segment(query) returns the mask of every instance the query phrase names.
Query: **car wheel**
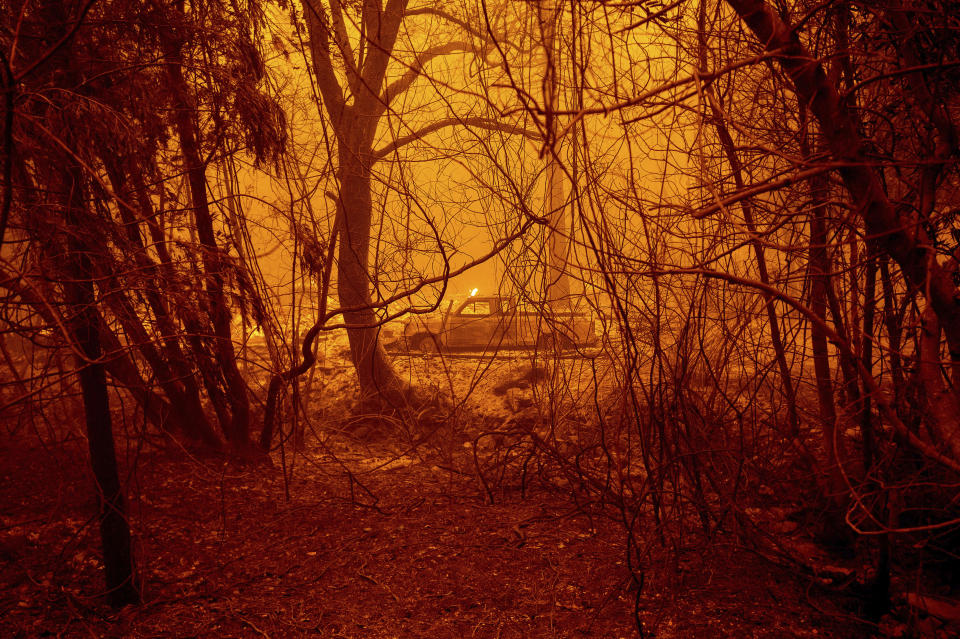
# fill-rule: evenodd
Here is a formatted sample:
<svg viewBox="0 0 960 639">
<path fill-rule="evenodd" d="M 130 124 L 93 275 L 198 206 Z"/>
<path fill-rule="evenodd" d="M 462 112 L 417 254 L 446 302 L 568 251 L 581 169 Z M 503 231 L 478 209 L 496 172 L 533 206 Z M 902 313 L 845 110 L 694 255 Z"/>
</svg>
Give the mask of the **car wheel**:
<svg viewBox="0 0 960 639">
<path fill-rule="evenodd" d="M 537 349 L 541 351 L 556 351 L 557 343 L 555 335 L 551 333 L 546 333 L 539 336 L 536 343 Z"/>
<path fill-rule="evenodd" d="M 410 340 L 410 350 L 428 354 L 437 353 L 439 350 L 437 342 L 434 336 L 429 334 L 420 334 L 413 336 Z"/>
<path fill-rule="evenodd" d="M 542 351 L 557 351 L 568 350 L 574 348 L 574 344 L 570 338 L 564 335 L 558 335 L 554 333 L 548 333 L 540 336 L 537 341 L 537 348 Z"/>
</svg>

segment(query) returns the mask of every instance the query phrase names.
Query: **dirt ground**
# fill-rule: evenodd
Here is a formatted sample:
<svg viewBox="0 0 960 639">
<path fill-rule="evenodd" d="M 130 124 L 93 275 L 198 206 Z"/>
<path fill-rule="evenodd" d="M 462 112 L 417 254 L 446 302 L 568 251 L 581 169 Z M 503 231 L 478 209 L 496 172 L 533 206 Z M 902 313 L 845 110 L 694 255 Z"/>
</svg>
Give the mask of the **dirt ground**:
<svg viewBox="0 0 960 639">
<path fill-rule="evenodd" d="M 745 552 L 722 547 L 681 567 L 680 577 L 667 577 L 668 566 L 649 566 L 641 597 L 624 563 L 623 541 L 614 522 L 586 515 L 561 496 L 542 487 L 500 496 L 492 505 L 472 481 L 409 457 L 397 457 L 387 449 L 308 450 L 294 462 L 292 478 L 285 482 L 283 469 L 245 468 L 217 459 L 191 459 L 166 451 L 139 451 L 130 480 L 130 506 L 144 590 L 144 606 L 115 612 L 104 606 L 95 526 L 90 519 L 94 503 L 81 442 L 72 441 L 55 450 L 4 447 L 2 453 L 4 514 L 1 533 L 0 614 L 8 637 L 637 637 L 634 605 L 645 628 L 660 637 L 864 637 L 863 628 L 845 618 L 842 612 L 808 592 L 809 585 Z"/>
<path fill-rule="evenodd" d="M 135 436 L 135 427 L 116 406 L 121 458 L 144 597 L 143 606 L 114 611 L 104 604 L 94 497 L 77 404 L 66 400 L 50 433 L 19 429 L 0 444 L 0 626 L 10 637 L 492 637 L 636 637 L 639 622 L 646 637 L 871 637 L 877 630 L 854 619 L 810 578 L 776 565 L 719 537 L 706 552 L 652 552 L 631 572 L 623 526 L 602 505 L 574 502 L 562 479 L 535 465 L 522 447 L 486 467 L 486 477 L 476 472 L 481 433 L 532 411 L 539 383 L 526 353 L 494 363 L 473 357 L 397 358 L 397 367 L 419 385 L 445 387 L 458 409 L 459 429 L 412 433 L 392 424 L 354 417 L 348 398 L 352 390 L 349 368 L 329 358 L 319 368 L 309 389 L 302 447 L 287 445 L 273 455 L 273 467 L 244 466 L 220 457 L 199 457 L 160 438 Z M 576 393 L 592 392 L 603 380 L 587 360 L 563 366 L 564 386 Z M 508 444 L 490 437 L 483 452 L 488 460 Z"/>
</svg>

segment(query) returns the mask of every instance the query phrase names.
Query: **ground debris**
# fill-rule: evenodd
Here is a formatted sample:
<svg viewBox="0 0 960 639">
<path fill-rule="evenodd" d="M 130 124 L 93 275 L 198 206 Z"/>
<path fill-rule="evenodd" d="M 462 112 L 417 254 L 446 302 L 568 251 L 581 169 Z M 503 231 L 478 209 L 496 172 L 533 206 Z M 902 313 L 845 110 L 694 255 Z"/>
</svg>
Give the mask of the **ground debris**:
<svg viewBox="0 0 960 639">
<path fill-rule="evenodd" d="M 638 599 L 623 557 L 623 539 L 615 522 L 586 516 L 550 487 L 529 486 L 524 495 L 501 491 L 492 505 L 469 472 L 451 473 L 421 451 L 398 452 L 393 446 L 360 446 L 346 435 L 310 443 L 277 467 L 236 467 L 219 460 L 190 459 L 164 450 L 138 455 L 129 498 L 144 586 L 144 606 L 113 612 L 103 604 L 96 532 L 88 516 L 93 492 L 65 503 L 59 498 L 65 486 L 87 486 L 81 449 L 57 470 L 60 481 L 31 483 L 29 499 L 21 499 L 5 518 L 0 549 L 10 560 L 0 573 L 0 610 L 13 636 L 232 637 L 630 637 L 636 635 L 635 604 L 642 622 L 660 636 L 800 637 L 847 636 L 828 616 L 817 616 L 800 600 L 801 587 L 786 578 L 770 586 L 768 569 L 741 560 L 737 571 L 720 567 L 721 553 L 684 571 L 684 596 L 672 599 L 661 596 L 677 587 L 665 575 L 654 577 Z M 14 472 L 36 462 L 46 452 L 5 449 L 4 460 Z M 5 498 L 28 487 L 7 485 Z"/>
</svg>

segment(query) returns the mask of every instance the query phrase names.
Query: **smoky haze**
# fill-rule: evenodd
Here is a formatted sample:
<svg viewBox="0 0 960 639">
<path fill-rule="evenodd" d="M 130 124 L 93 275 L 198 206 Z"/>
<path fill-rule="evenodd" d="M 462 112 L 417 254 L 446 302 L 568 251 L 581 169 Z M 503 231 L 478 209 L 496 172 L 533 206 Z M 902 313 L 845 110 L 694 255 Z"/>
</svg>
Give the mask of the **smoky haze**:
<svg viewBox="0 0 960 639">
<path fill-rule="evenodd" d="M 0 6 L 0 552 L 0 616 L 17 637 L 68 634 L 78 627 L 95 636 L 563 637 L 568 636 L 945 637 L 960 634 L 957 551 L 960 534 L 960 225 L 958 25 L 953 5 L 939 0 L 771 3 L 764 0 L 640 2 L 337 0 L 167 2 L 14 0 Z"/>
</svg>

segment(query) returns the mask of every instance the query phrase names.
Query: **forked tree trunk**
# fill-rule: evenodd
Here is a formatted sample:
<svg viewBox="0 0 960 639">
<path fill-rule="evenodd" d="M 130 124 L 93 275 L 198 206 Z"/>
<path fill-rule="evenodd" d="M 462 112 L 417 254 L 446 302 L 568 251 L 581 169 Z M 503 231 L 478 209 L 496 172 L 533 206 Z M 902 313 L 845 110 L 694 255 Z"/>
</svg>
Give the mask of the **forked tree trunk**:
<svg viewBox="0 0 960 639">
<path fill-rule="evenodd" d="M 408 400 L 409 389 L 395 373 L 379 343 L 375 312 L 372 305 L 369 260 L 372 214 L 371 170 L 374 160 L 373 145 L 380 118 L 384 112 L 385 102 L 380 93 L 408 0 L 388 0 L 386 6 L 375 0 L 362 2 L 362 21 L 366 32 L 355 58 L 349 44 L 340 1 L 331 3 L 329 10 L 317 0 L 304 2 L 305 17 L 310 35 L 313 70 L 337 139 L 338 157 L 337 177 L 339 183 L 337 224 L 340 241 L 338 257 L 338 293 L 347 329 L 352 361 L 356 370 L 362 399 L 375 405 L 398 407 Z M 341 87 L 331 54 L 332 45 L 339 49 L 338 53 L 345 61 L 346 87 Z M 348 105 L 345 96 L 349 92 L 354 99 Z"/>
</svg>

